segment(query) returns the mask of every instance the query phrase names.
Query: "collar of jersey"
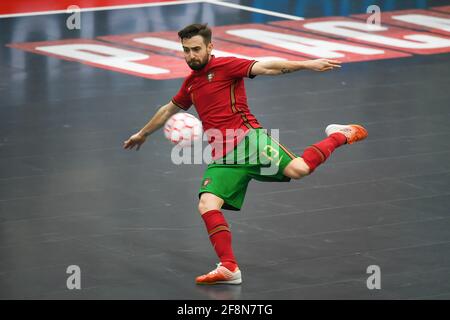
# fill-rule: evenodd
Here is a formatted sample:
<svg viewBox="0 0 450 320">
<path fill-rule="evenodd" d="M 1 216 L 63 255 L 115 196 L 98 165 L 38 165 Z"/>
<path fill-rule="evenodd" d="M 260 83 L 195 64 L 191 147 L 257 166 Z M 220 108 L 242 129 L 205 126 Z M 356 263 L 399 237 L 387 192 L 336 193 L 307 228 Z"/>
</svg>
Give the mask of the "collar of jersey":
<svg viewBox="0 0 450 320">
<path fill-rule="evenodd" d="M 201 74 L 208 71 L 211 65 L 211 64 L 215 58 L 214 54 L 213 56 L 212 54 L 211 57 L 209 61 L 205 67 L 200 70 L 193 70 L 194 74 Z"/>
</svg>

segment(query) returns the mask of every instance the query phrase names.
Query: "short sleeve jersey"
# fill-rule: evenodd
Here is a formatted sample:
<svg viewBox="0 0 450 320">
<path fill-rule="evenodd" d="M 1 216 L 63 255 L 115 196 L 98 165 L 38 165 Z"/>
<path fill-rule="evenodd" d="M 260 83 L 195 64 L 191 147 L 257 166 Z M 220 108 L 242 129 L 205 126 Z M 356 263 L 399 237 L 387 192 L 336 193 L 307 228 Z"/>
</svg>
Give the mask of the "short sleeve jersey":
<svg viewBox="0 0 450 320">
<path fill-rule="evenodd" d="M 182 109 L 187 110 L 194 105 L 201 121 L 205 132 L 215 132 L 214 137 L 208 140 L 212 147 L 212 158 L 217 159 L 228 153 L 242 140 L 251 128 L 261 128 L 261 126 L 249 109 L 244 82 L 245 77 L 252 78 L 251 69 L 256 61 L 231 57 L 216 57 L 212 55 L 207 65 L 200 70 L 192 72 L 184 81 L 178 93 L 173 97 L 172 102 Z M 223 139 L 218 139 L 216 134 L 220 131 Z"/>
</svg>

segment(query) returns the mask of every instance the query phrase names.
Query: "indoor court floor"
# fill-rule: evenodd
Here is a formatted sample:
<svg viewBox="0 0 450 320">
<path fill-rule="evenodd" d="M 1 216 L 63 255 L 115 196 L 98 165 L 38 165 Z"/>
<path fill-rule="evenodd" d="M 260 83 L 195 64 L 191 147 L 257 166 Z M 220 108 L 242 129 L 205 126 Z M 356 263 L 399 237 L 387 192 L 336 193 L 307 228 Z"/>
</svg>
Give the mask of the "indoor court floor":
<svg viewBox="0 0 450 320">
<path fill-rule="evenodd" d="M 292 299 L 450 299 L 450 2 L 433 0 L 379 1 L 269 1 L 228 1 L 236 6 L 204 1 L 151 3 L 125 7 L 81 11 L 81 29 L 69 29 L 66 24 L 69 14 L 48 8 L 25 14 L 24 8 L 1 8 L 0 19 L 0 299 Z M 193 22 L 209 23 L 218 49 L 253 57 L 272 56 L 300 60 L 315 59 L 319 56 L 229 34 L 228 29 L 252 28 L 371 48 L 379 54 L 342 53 L 342 69 L 321 73 L 303 71 L 276 77 L 259 76 L 245 81 L 250 109 L 265 128 L 280 130 L 280 141 L 298 155 L 310 144 L 325 138 L 324 129 L 330 123 L 362 123 L 370 133 L 366 141 L 339 149 L 309 177 L 288 183 L 251 182 L 241 212 L 223 210 L 233 233 L 234 251 L 244 276 L 242 286 L 196 286 L 195 277 L 214 268 L 217 260 L 197 209 L 198 191 L 206 164 L 175 165 L 171 160 L 172 147 L 160 130 L 150 137 L 138 152 L 122 149 L 123 141 L 143 127 L 158 108 L 175 96 L 188 70 L 180 52 L 172 48 L 132 42 L 136 34 L 176 41 L 176 31 Z M 331 21 L 342 19 L 359 23 L 371 3 L 380 6 L 383 37 L 410 42 L 419 41 L 410 34 L 418 34 L 430 41 L 430 47 L 398 45 L 308 29 L 301 24 L 305 21 Z M 115 67 L 100 60 L 86 61 L 42 48 L 85 41 L 151 56 L 145 63 L 170 71 L 162 73 Z M 417 9 L 421 14 L 440 18 L 434 26 L 391 20 L 389 13 Z M 78 266 L 81 273 L 81 289 L 68 290 L 68 266 Z M 379 267 L 381 288 L 368 289 L 369 267 Z M 188 112 L 198 116 L 193 106 Z"/>
</svg>

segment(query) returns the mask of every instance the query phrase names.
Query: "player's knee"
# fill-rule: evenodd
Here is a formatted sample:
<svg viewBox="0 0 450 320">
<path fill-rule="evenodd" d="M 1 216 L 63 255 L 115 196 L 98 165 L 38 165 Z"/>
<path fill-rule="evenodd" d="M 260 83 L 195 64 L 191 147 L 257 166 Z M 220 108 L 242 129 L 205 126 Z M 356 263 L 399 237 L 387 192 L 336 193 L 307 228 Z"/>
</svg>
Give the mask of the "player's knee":
<svg viewBox="0 0 450 320">
<path fill-rule="evenodd" d="M 286 169 L 285 175 L 286 175 L 293 179 L 299 179 L 310 174 L 310 169 L 309 167 L 301 157 L 295 158 L 292 162 Z"/>
<path fill-rule="evenodd" d="M 300 170 L 295 169 L 291 171 L 291 178 L 295 179 L 296 180 L 300 179 L 308 174 L 306 174 L 306 173 Z"/>
<path fill-rule="evenodd" d="M 219 210 L 221 207 L 221 200 L 217 197 L 213 195 L 211 195 L 207 193 L 203 193 L 200 198 L 198 205 L 198 210 L 201 215 L 211 210 Z"/>
<path fill-rule="evenodd" d="M 301 178 L 302 176 L 300 172 L 299 174 L 299 172 L 295 170 L 291 170 L 290 173 L 290 178 L 297 180 Z"/>
<path fill-rule="evenodd" d="M 204 199 L 200 198 L 198 205 L 198 210 L 201 215 L 208 211 L 208 205 L 206 201 Z"/>
<path fill-rule="evenodd" d="M 308 165 L 303 161 L 302 162 L 296 169 L 296 174 L 298 175 L 298 179 L 300 179 L 302 177 L 306 176 L 310 174 L 310 169 Z"/>
</svg>

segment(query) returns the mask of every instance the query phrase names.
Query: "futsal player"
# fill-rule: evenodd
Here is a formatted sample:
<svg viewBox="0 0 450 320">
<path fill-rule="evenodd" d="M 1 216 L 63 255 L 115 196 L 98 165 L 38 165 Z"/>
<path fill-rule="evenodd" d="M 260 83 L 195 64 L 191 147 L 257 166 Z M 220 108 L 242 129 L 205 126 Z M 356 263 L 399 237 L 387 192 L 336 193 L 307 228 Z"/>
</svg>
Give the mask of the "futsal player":
<svg viewBox="0 0 450 320">
<path fill-rule="evenodd" d="M 150 134 L 162 127 L 171 116 L 181 110 L 187 110 L 194 105 L 205 131 L 213 129 L 222 133 L 222 139 L 213 138 L 209 141 L 213 147 L 212 161 L 207 167 L 198 193 L 199 197 L 198 209 L 205 224 L 211 242 L 220 262 L 214 270 L 196 278 L 196 284 L 241 284 L 242 275 L 232 249 L 232 233 L 221 209 L 241 210 L 248 184 L 252 180 L 285 182 L 310 175 L 316 168 L 327 160 L 336 148 L 365 139 L 368 135 L 366 129 L 360 125 L 351 124 L 347 125 L 331 124 L 325 130 L 326 138 L 308 146 L 299 157 L 266 133 L 248 107 L 244 82 L 244 78 L 253 78 L 259 75 L 280 75 L 301 70 L 328 71 L 341 67 L 340 62 L 335 60 L 321 59 L 302 61 L 259 61 L 227 57 L 216 57 L 212 55 L 213 45 L 211 41 L 212 33 L 209 27 L 203 24 L 192 24 L 178 32 L 186 61 L 192 72 L 187 76 L 178 92 L 166 105 L 162 106 L 142 129 L 124 142 L 124 149 L 140 148 Z M 274 165 L 276 169 L 271 175 L 263 172 Z M 235 162 L 223 161 L 230 157 L 234 158 Z M 228 134 L 227 129 L 233 129 L 234 135 Z M 255 161 L 249 161 L 251 156 L 256 156 Z M 256 154 L 250 153 L 256 147 Z"/>
</svg>

